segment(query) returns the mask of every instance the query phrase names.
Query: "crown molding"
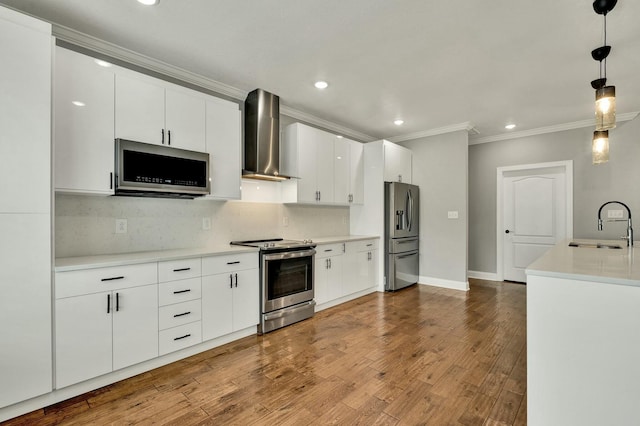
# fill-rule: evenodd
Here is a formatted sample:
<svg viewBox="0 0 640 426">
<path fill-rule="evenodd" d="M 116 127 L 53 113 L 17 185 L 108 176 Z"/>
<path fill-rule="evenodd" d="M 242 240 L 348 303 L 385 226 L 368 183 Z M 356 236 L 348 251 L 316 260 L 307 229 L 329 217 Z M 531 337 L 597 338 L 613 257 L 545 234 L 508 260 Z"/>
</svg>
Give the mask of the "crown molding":
<svg viewBox="0 0 640 426">
<path fill-rule="evenodd" d="M 419 132 L 403 135 L 396 136 L 389 138 L 385 139 L 389 141 L 395 143 L 427 137 L 459 131 L 468 131 L 466 132 L 477 134 L 478 132 L 470 122 L 461 123 L 442 127 Z"/>
<path fill-rule="evenodd" d="M 214 80 L 164 62 L 149 57 L 67 27 L 52 23 L 52 33 L 63 45 L 68 44 L 75 47 L 118 65 L 153 74 L 163 77 L 167 77 L 185 85 L 196 87 L 239 101 L 244 102 L 248 92 Z M 366 142 L 373 141 L 379 139 L 358 131 L 339 125 L 304 112 L 281 104 L 280 110 L 283 114 L 319 127 L 336 132 L 347 137 Z"/>
<path fill-rule="evenodd" d="M 557 132 L 594 126 L 594 119 L 588 119 L 579 121 L 561 124 L 516 132 L 514 132 L 474 139 L 469 140 L 469 145 L 479 144 L 506 140 Z M 635 119 L 640 113 L 640 111 L 627 113 L 616 115 L 616 122 L 622 122 L 629 121 Z"/>
<path fill-rule="evenodd" d="M 52 24 L 53 36 L 60 40 L 105 56 L 109 59 L 114 59 L 118 62 L 132 65 L 200 87 L 235 99 L 244 101 L 248 92 L 236 88 L 175 66 L 149 57 L 97 38 L 58 24 Z"/>
<path fill-rule="evenodd" d="M 281 104 L 280 109 L 281 114 L 285 115 L 298 120 L 329 130 L 333 131 L 343 136 L 363 142 L 370 142 L 380 139 L 331 122 L 312 115 Z"/>
</svg>

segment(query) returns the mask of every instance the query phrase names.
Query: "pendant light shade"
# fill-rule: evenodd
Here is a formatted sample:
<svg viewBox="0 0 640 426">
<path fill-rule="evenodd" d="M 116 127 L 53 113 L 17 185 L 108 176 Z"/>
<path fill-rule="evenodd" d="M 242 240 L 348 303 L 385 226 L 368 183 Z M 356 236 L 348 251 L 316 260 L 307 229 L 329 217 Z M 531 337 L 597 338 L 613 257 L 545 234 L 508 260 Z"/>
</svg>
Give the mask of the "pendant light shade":
<svg viewBox="0 0 640 426">
<path fill-rule="evenodd" d="M 612 129 L 616 127 L 616 109 L 615 86 L 604 86 L 596 91 L 596 106 L 595 110 L 596 122 L 596 131 L 600 131 Z"/>
<path fill-rule="evenodd" d="M 605 163 L 609 161 L 609 148 L 608 131 L 595 131 L 593 136 L 592 145 L 592 164 L 600 164 Z"/>
</svg>

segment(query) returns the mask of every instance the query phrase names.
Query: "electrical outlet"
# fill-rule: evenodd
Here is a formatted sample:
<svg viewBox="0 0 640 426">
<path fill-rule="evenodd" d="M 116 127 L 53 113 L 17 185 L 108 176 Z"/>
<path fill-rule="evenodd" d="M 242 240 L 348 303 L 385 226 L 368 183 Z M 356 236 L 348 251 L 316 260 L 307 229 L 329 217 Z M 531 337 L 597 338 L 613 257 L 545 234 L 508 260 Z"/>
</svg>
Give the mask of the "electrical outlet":
<svg viewBox="0 0 640 426">
<path fill-rule="evenodd" d="M 289 220 L 288 216 L 283 216 L 282 221 L 282 223 L 284 227 L 288 227 L 289 225 Z"/>
<path fill-rule="evenodd" d="M 115 233 L 118 234 L 123 234 L 127 233 L 127 229 L 128 225 L 127 223 L 127 219 L 116 219 L 115 224 Z"/>
<path fill-rule="evenodd" d="M 608 210 L 608 218 L 623 218 L 623 210 Z"/>
<path fill-rule="evenodd" d="M 202 229 L 205 230 L 210 230 L 211 228 L 211 218 L 209 217 L 203 217 L 202 220 Z"/>
<path fill-rule="evenodd" d="M 459 217 L 458 211 L 448 211 L 448 219 L 458 219 Z"/>
</svg>

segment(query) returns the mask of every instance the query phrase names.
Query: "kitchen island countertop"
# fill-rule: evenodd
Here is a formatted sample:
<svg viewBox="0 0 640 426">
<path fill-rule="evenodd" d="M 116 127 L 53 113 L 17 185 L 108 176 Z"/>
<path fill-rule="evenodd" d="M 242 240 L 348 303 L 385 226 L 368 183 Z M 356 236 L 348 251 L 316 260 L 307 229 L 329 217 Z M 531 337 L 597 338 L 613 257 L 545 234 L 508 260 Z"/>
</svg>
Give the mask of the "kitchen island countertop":
<svg viewBox="0 0 640 426">
<path fill-rule="evenodd" d="M 594 240 L 580 239 L 568 239 L 559 243 L 526 268 L 527 275 L 542 276 L 632 286 L 640 286 L 640 247 L 628 248 L 625 241 Z M 620 245 L 622 249 L 615 249 L 583 247 L 569 247 L 570 242 L 599 244 L 615 244 Z"/>
</svg>

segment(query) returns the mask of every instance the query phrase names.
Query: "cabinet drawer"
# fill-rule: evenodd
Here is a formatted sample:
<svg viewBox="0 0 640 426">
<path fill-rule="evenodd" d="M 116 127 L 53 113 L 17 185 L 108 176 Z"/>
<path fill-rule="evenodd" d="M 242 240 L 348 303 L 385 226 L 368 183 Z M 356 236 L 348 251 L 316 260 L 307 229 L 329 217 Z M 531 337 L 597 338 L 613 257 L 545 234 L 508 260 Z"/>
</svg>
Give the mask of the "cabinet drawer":
<svg viewBox="0 0 640 426">
<path fill-rule="evenodd" d="M 147 263 L 141 264 L 63 272 L 57 272 L 55 275 L 55 295 L 56 299 L 74 296 L 94 293 L 157 283 L 157 263 Z"/>
<path fill-rule="evenodd" d="M 324 258 L 337 255 L 340 255 L 344 253 L 345 246 L 341 243 L 336 243 L 334 244 L 330 244 L 318 245 L 316 248 L 316 258 Z"/>
<path fill-rule="evenodd" d="M 359 241 L 353 242 L 356 246 L 356 251 L 360 252 L 362 251 L 366 251 L 378 249 L 379 241 L 378 239 L 372 239 L 374 240 L 369 240 Z"/>
<path fill-rule="evenodd" d="M 252 253 L 242 253 L 230 255 L 226 255 L 214 256 L 202 258 L 202 275 L 210 275 L 234 271 L 256 268 L 259 266 L 258 261 L 258 252 Z"/>
<path fill-rule="evenodd" d="M 201 320 L 201 300 L 193 300 L 172 305 L 164 306 L 159 309 L 159 329 L 163 330 Z"/>
<path fill-rule="evenodd" d="M 201 298 L 201 277 L 161 283 L 159 285 L 159 306 L 163 306 L 187 301 L 199 299 Z"/>
<path fill-rule="evenodd" d="M 197 277 L 201 276 L 201 258 L 194 258 L 192 259 L 183 259 L 181 260 L 158 262 L 158 279 L 160 283 Z"/>
<path fill-rule="evenodd" d="M 164 355 L 168 353 L 194 345 L 202 342 L 201 335 L 201 322 L 198 321 L 169 329 L 165 330 L 159 332 L 159 355 Z"/>
</svg>

